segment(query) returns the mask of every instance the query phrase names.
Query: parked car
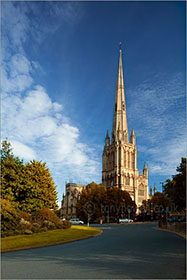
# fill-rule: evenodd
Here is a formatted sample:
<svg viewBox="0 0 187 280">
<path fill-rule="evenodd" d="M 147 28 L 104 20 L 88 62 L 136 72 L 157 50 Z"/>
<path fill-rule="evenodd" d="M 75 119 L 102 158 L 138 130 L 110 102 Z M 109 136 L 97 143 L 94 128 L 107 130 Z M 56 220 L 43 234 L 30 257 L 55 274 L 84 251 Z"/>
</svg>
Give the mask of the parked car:
<svg viewBox="0 0 187 280">
<path fill-rule="evenodd" d="M 143 221 L 143 217 L 139 215 L 134 218 L 134 222 L 138 222 Z"/>
<path fill-rule="evenodd" d="M 186 222 L 186 217 L 185 216 L 181 216 L 178 220 L 178 222 Z"/>
<path fill-rule="evenodd" d="M 134 221 L 132 219 L 122 218 L 120 218 L 119 221 L 119 223 L 132 223 Z"/>
<path fill-rule="evenodd" d="M 79 225 L 77 224 L 81 225 L 79 224 L 84 224 L 84 222 L 80 220 L 78 219 L 80 218 L 73 218 L 69 220 L 71 221 L 70 222 L 75 225 Z"/>
<path fill-rule="evenodd" d="M 178 217 L 176 216 L 172 216 L 174 217 L 170 217 L 168 220 L 168 222 L 177 222 L 178 221 Z"/>
</svg>

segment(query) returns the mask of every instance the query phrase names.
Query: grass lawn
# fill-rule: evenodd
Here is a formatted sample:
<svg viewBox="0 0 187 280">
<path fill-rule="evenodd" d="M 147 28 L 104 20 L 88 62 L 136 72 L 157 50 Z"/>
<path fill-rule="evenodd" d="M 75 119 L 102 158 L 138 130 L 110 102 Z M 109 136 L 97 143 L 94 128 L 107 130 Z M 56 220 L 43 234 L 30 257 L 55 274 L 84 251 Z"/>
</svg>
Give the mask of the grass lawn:
<svg viewBox="0 0 187 280">
<path fill-rule="evenodd" d="M 102 232 L 100 229 L 90 227 L 82 226 L 71 226 L 71 228 L 69 229 L 63 229 L 51 230 L 46 232 L 38 233 L 34 233 L 30 235 L 19 235 L 6 237 L 1 239 L 1 252 L 5 252 L 9 251 L 18 250 L 43 246 L 52 245 L 83 239 L 92 236 L 96 235 Z"/>
</svg>

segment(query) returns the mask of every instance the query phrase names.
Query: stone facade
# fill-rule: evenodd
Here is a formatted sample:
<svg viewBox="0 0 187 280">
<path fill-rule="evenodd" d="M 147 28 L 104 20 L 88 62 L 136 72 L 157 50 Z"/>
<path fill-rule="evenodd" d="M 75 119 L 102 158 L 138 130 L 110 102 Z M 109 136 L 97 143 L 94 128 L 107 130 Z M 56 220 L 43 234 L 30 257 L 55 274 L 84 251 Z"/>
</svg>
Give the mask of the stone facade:
<svg viewBox="0 0 187 280">
<path fill-rule="evenodd" d="M 81 184 L 71 183 L 67 183 L 66 186 L 66 195 L 63 195 L 63 199 L 61 205 L 61 217 L 67 219 L 76 218 L 76 204 L 79 198 L 82 191 L 85 186 Z"/>
<path fill-rule="evenodd" d="M 142 204 L 142 200 L 149 198 L 148 189 L 148 169 L 145 161 L 143 173 L 139 174 L 137 167 L 137 158 L 136 139 L 135 134 L 133 128 L 130 138 L 130 143 L 129 141 L 126 108 L 125 95 L 123 75 L 122 58 L 122 52 L 120 49 L 119 58 L 118 73 L 117 82 L 113 121 L 111 140 L 107 131 L 105 142 L 102 159 L 102 184 L 107 187 L 114 186 L 119 186 L 123 190 L 128 191 L 130 195 L 135 202 L 138 207 Z"/>
</svg>

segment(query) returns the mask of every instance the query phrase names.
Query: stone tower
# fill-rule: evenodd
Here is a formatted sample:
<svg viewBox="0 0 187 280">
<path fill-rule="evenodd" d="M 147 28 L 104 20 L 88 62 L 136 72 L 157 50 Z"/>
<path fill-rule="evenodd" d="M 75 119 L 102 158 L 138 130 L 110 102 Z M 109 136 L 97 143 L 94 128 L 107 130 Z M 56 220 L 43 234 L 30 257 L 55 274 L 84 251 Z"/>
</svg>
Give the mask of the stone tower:
<svg viewBox="0 0 187 280">
<path fill-rule="evenodd" d="M 145 163 L 142 174 L 139 174 L 137 167 L 137 156 L 136 141 L 134 129 L 132 130 L 129 143 L 129 140 L 126 109 L 125 95 L 123 74 L 122 57 L 122 52 L 120 48 L 119 56 L 119 60 L 117 82 L 115 101 L 113 120 L 113 124 L 111 138 L 109 137 L 108 130 L 105 139 L 105 144 L 103 154 L 102 179 L 102 184 L 107 187 L 114 186 L 119 186 L 123 190 L 128 191 L 130 195 L 135 202 L 137 206 L 141 206 L 142 200 L 149 198 L 148 191 L 148 169 L 145 161 Z"/>
</svg>

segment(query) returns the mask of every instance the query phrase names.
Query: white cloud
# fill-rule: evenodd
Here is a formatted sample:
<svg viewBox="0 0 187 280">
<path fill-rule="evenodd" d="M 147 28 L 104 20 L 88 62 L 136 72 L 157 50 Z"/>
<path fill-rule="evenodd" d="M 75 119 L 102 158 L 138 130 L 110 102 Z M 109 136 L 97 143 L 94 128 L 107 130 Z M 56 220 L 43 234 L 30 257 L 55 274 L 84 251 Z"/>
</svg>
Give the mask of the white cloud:
<svg viewBox="0 0 187 280">
<path fill-rule="evenodd" d="M 13 148 L 14 154 L 19 157 L 21 158 L 19 159 L 24 159 L 28 161 L 32 160 L 36 158 L 36 154 L 34 150 L 26 145 L 22 143 L 15 140 L 13 140 L 12 139 L 11 144 Z"/>
<path fill-rule="evenodd" d="M 26 74 L 19 74 L 13 77 L 8 78 L 8 73 L 5 69 L 5 67 L 3 68 L 2 69 L 1 77 L 2 83 L 2 90 L 5 92 L 19 92 L 23 91 L 28 88 L 32 84 L 33 80 L 31 76 Z M 3 67 L 3 65 L 1 66 Z"/>
<path fill-rule="evenodd" d="M 8 137 L 9 141 L 13 144 L 15 154 L 21 158 L 24 158 L 26 161 L 34 158 L 38 160 L 46 161 L 54 177 L 59 182 L 60 178 L 64 181 L 72 178 L 83 183 L 98 179 L 100 165 L 95 152 L 87 144 L 80 142 L 80 132 L 78 128 L 70 124 L 70 120 L 65 119 L 61 111 L 62 105 L 52 101 L 46 92 L 44 88 L 40 86 L 36 86 L 33 90 L 28 90 L 25 96 L 16 95 L 9 93 L 3 96 L 2 123 L 3 123 L 2 132 L 3 138 Z M 57 118 L 56 116 L 56 112 L 58 112 Z"/>
<path fill-rule="evenodd" d="M 157 175 L 170 176 L 176 174 L 176 167 L 180 165 L 181 157 L 186 156 L 185 113 L 185 79 L 181 72 L 172 76 L 161 76 L 158 74 L 153 75 L 151 81 L 149 80 L 142 82 L 142 84 L 135 88 L 129 90 L 130 102 L 127 108 L 128 117 L 131 121 L 131 125 L 135 127 L 135 134 L 137 137 L 137 149 L 148 163 L 149 171 L 150 175 Z"/>
<path fill-rule="evenodd" d="M 2 47 L 2 87 L 3 91 L 2 102 L 2 138 L 8 137 L 14 149 L 14 154 L 27 161 L 33 159 L 46 161 L 55 181 L 58 186 L 57 190 L 60 196 L 63 190 L 65 181 L 71 178 L 77 182 L 83 183 L 98 179 L 99 168 L 100 168 L 94 148 L 83 142 L 79 129 L 71 124 L 71 120 L 63 113 L 63 105 L 53 101 L 43 86 L 36 85 L 32 75 L 36 69 L 40 72 L 42 68 L 38 61 L 28 59 L 24 49 L 24 44 L 28 38 L 28 33 L 33 39 L 33 46 L 42 41 L 49 33 L 53 32 L 64 22 L 71 22 L 73 25 L 79 18 L 78 4 L 68 5 L 64 8 L 64 4 L 59 6 L 54 3 L 45 3 L 46 8 L 43 12 L 51 17 L 49 21 L 43 21 L 45 17 L 41 17 L 36 4 L 31 2 L 26 4 L 22 3 L 18 5 L 12 2 L 7 3 L 3 3 L 2 14 L 2 36 L 3 40 Z M 35 21 L 31 22 L 27 15 L 30 10 L 35 16 Z"/>
<path fill-rule="evenodd" d="M 28 35 L 27 32 L 29 28 L 29 22 L 25 12 L 25 6 L 18 6 L 14 4 L 16 3 L 10 2 L 3 2 L 2 5 L 1 13 L 2 17 L 2 34 L 3 38 L 2 45 L 2 49 L 4 56 L 10 55 L 10 51 L 12 47 L 16 48 L 17 52 L 21 53 L 23 52 L 23 48 L 22 44 L 26 41 Z"/>
<path fill-rule="evenodd" d="M 140 147 L 140 151 L 144 151 L 145 155 L 151 160 L 147 161 L 149 162 L 149 172 L 152 174 L 165 175 L 170 176 L 176 174 L 176 169 L 178 165 L 179 167 L 181 160 L 181 158 L 186 156 L 187 149 L 186 138 L 185 134 L 181 135 L 178 135 L 173 139 L 167 141 L 167 143 L 160 143 L 158 142 L 156 147 L 152 148 L 147 148 L 146 146 Z"/>
<path fill-rule="evenodd" d="M 9 64 L 10 68 L 10 76 L 13 77 L 14 77 L 20 74 L 27 75 L 31 70 L 31 64 L 27 58 L 23 55 L 18 53 L 12 56 Z"/>
<path fill-rule="evenodd" d="M 34 90 L 30 90 L 24 97 L 7 94 L 3 99 L 3 122 L 2 137 L 7 137 L 13 145 L 15 154 L 27 161 L 33 159 L 46 161 L 53 175 L 59 181 L 61 177 L 65 181 L 72 177 L 75 181 L 88 182 L 98 179 L 100 165 L 97 159 L 96 152 L 87 145 L 88 144 L 80 142 L 80 132 L 78 128 L 66 122 L 66 118 L 64 118 L 62 113 L 58 111 L 58 118 L 56 118 L 56 111 L 62 108 L 60 104 L 52 102 L 44 88 L 37 86 Z"/>
<path fill-rule="evenodd" d="M 129 93 L 128 95 L 130 99 L 129 105 L 127 109 L 128 111 L 128 118 L 136 125 L 136 129 L 135 134 L 142 137 L 144 133 L 143 128 L 147 131 L 146 136 L 146 140 L 151 144 L 156 143 L 162 139 L 168 139 L 168 137 L 174 137 L 178 134 L 185 129 L 185 77 L 180 73 L 170 76 L 166 76 L 153 75 L 151 80 L 144 81 L 138 87 L 129 89 Z M 145 141 L 143 137 L 143 141 Z"/>
</svg>

